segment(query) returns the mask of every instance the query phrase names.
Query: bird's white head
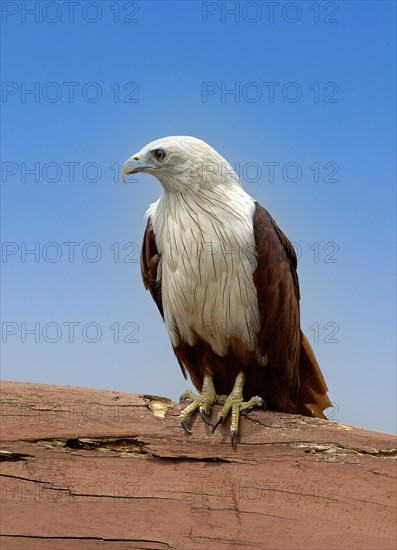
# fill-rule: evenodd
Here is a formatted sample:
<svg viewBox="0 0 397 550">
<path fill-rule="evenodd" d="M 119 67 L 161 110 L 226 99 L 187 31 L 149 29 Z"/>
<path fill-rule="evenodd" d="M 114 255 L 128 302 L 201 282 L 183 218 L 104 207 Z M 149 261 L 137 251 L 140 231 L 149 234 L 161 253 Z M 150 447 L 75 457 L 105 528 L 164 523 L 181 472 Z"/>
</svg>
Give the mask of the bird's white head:
<svg viewBox="0 0 397 550">
<path fill-rule="evenodd" d="M 123 181 L 126 175 L 142 172 L 155 176 L 160 182 L 166 192 L 196 192 L 200 190 L 213 188 L 217 186 L 227 186 L 240 185 L 238 177 L 232 167 L 221 155 L 205 142 L 197 138 L 188 136 L 170 136 L 153 141 L 144 147 L 137 153 L 131 156 L 124 164 L 122 170 Z"/>
</svg>

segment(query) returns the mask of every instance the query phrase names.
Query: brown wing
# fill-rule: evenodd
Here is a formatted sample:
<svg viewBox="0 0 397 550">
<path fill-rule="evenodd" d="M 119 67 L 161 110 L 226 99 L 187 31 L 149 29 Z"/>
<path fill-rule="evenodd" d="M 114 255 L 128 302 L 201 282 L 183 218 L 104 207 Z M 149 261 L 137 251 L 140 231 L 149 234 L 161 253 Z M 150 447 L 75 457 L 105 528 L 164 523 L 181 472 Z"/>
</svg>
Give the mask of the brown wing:
<svg viewBox="0 0 397 550">
<path fill-rule="evenodd" d="M 257 250 L 258 264 L 253 278 L 257 289 L 260 314 L 261 329 L 260 350 L 263 355 L 267 354 L 270 367 L 277 369 L 280 377 L 288 387 L 290 399 L 295 404 L 297 412 L 304 415 L 325 418 L 323 411 L 331 405 L 327 392 L 327 387 L 311 346 L 300 328 L 299 287 L 297 272 L 297 258 L 292 245 L 267 211 L 257 203 L 254 218 L 254 232 Z"/>
<path fill-rule="evenodd" d="M 313 351 L 305 335 L 302 332 L 302 341 L 299 364 L 299 370 L 300 384 L 297 401 L 297 409 L 300 414 L 308 416 L 312 416 L 322 418 L 326 418 L 322 411 L 332 406 L 327 394 L 327 387 L 319 366 L 317 362 Z"/>
<path fill-rule="evenodd" d="M 143 239 L 140 259 L 141 273 L 145 288 L 149 290 L 162 316 L 164 317 L 161 295 L 161 282 L 157 280 L 157 276 L 158 266 L 160 259 L 155 240 L 151 219 L 149 217 Z"/>
<path fill-rule="evenodd" d="M 299 286 L 297 272 L 297 260 L 295 252 L 291 244 L 270 215 L 262 206 L 257 203 L 254 215 L 254 231 L 257 253 L 257 266 L 254 276 L 254 281 L 257 291 L 261 323 L 260 352 L 268 357 L 269 365 L 278 371 L 280 378 L 284 381 L 288 388 L 291 400 L 295 403 L 299 384 L 299 359 L 301 340 L 299 298 Z"/>
</svg>

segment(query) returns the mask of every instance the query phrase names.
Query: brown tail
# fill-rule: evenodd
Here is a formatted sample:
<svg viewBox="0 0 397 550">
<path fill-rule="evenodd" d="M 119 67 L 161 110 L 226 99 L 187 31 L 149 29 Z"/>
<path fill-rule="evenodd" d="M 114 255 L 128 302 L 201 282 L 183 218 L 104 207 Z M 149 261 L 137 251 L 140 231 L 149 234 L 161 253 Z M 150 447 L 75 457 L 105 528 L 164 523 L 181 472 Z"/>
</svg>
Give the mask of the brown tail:
<svg viewBox="0 0 397 550">
<path fill-rule="evenodd" d="M 328 389 L 321 371 L 309 342 L 302 331 L 302 336 L 300 353 L 299 370 L 300 384 L 297 401 L 298 413 L 307 416 L 316 417 L 326 419 L 323 411 L 332 405 L 327 395 Z"/>
</svg>

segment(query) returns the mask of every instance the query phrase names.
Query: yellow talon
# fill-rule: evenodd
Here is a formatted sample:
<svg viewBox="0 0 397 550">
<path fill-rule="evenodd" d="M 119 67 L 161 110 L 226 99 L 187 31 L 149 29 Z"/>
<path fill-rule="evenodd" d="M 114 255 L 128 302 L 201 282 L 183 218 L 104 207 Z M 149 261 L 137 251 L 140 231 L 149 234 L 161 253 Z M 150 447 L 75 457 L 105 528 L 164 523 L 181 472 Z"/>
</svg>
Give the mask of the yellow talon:
<svg viewBox="0 0 397 550">
<path fill-rule="evenodd" d="M 189 400 L 193 401 L 180 413 L 179 418 L 182 426 L 187 433 L 192 433 L 188 425 L 188 422 L 194 413 L 199 410 L 200 415 L 204 422 L 212 426 L 208 418 L 213 404 L 218 403 L 224 404 L 226 396 L 217 395 L 216 392 L 211 374 L 205 374 L 200 395 L 195 395 L 191 390 L 187 390 L 180 396 L 180 401 Z"/>
<path fill-rule="evenodd" d="M 236 378 L 233 389 L 229 396 L 227 398 L 219 414 L 212 431 L 214 432 L 216 428 L 226 417 L 231 412 L 231 422 L 230 433 L 232 446 L 238 432 L 240 412 L 244 410 L 250 409 L 256 406 L 263 408 L 267 407 L 264 401 L 260 396 L 255 396 L 245 402 L 243 399 L 243 390 L 245 379 L 245 375 L 243 372 L 239 372 Z"/>
</svg>

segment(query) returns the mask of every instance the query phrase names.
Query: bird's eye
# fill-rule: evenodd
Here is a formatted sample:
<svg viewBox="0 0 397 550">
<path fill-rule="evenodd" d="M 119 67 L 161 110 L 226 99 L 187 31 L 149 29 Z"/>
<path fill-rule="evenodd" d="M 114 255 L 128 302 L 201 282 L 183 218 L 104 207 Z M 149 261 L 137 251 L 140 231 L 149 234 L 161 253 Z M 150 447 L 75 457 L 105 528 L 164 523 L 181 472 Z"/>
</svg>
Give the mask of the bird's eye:
<svg viewBox="0 0 397 550">
<path fill-rule="evenodd" d="M 153 153 L 154 158 L 158 161 L 160 161 L 164 160 L 166 156 L 166 151 L 165 153 L 164 149 L 159 148 L 154 150 Z"/>
</svg>

